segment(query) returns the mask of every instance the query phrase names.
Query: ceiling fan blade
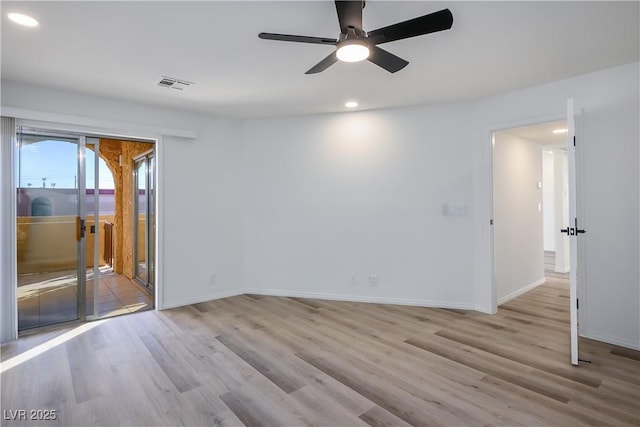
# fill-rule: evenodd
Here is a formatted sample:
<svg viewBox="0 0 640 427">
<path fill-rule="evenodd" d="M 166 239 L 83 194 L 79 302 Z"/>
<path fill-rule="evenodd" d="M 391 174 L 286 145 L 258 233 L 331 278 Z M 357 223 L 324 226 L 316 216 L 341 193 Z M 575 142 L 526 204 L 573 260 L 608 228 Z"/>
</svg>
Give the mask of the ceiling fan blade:
<svg viewBox="0 0 640 427">
<path fill-rule="evenodd" d="M 352 27 L 362 32 L 362 18 L 363 0 L 350 0 L 344 1 L 336 0 L 335 4 L 341 31 L 342 34 L 347 34 L 348 27 Z"/>
<path fill-rule="evenodd" d="M 409 62 L 391 53 L 376 46 L 370 46 L 370 54 L 368 58 L 369 61 L 379 66 L 392 73 L 394 73 L 402 69 L 409 64 Z"/>
<path fill-rule="evenodd" d="M 338 61 L 335 50 L 334 52 L 325 58 L 317 64 L 304 73 L 307 74 L 313 74 L 318 73 L 323 71 Z"/>
<path fill-rule="evenodd" d="M 270 33 L 266 33 L 262 32 L 258 34 L 258 38 L 264 39 L 281 41 L 296 42 L 317 44 L 321 44 L 336 45 L 337 41 L 336 39 L 316 37 L 293 35 Z"/>
<path fill-rule="evenodd" d="M 449 9 L 443 9 L 443 10 L 392 25 L 368 32 L 368 39 L 384 36 L 383 41 L 378 41 L 377 44 L 385 43 L 408 38 L 450 29 L 453 23 L 453 15 Z"/>
</svg>

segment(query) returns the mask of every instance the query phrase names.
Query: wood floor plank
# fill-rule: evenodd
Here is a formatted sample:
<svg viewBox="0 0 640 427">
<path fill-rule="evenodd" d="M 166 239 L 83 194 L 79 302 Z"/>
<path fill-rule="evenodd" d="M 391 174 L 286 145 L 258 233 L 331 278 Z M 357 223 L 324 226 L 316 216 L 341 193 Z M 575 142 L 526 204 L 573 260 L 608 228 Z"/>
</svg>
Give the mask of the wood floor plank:
<svg viewBox="0 0 640 427">
<path fill-rule="evenodd" d="M 423 406 L 423 402 L 400 390 L 388 386 L 386 387 L 361 377 L 350 375 L 348 369 L 319 356 L 315 354 L 305 353 L 300 353 L 296 355 L 306 362 L 330 376 L 346 386 L 357 392 L 402 420 L 414 426 L 443 425 L 425 414 L 419 409 Z M 404 402 L 402 405 L 400 401 Z"/>
<path fill-rule="evenodd" d="M 640 352 L 632 350 L 618 346 L 614 346 L 612 350 L 611 349 L 611 354 L 618 356 L 624 357 L 632 360 L 639 361 L 640 361 Z"/>
<path fill-rule="evenodd" d="M 555 375 L 593 387 L 599 387 L 602 381 L 590 375 L 586 372 L 579 371 L 563 364 L 555 366 L 541 360 L 542 352 L 535 352 L 533 346 L 520 350 L 517 348 L 507 346 L 506 344 L 495 339 L 488 341 L 488 337 L 476 334 L 474 335 L 460 333 L 456 331 L 446 330 L 436 332 L 436 335 L 470 346 L 525 365 L 551 373 Z"/>
<path fill-rule="evenodd" d="M 490 375 L 482 379 L 479 389 L 482 393 L 493 397 L 499 400 L 507 400 L 512 408 L 524 414 L 528 414 L 533 406 L 545 409 L 536 412 L 537 416 L 543 419 L 542 421 L 528 423 L 528 425 L 566 426 L 581 425 L 602 425 L 606 424 L 604 418 L 587 414 L 582 411 L 571 408 L 566 404 L 550 398 L 539 393 L 528 390 L 510 382 Z"/>
<path fill-rule="evenodd" d="M 277 392 L 269 392 L 267 388 L 256 387 L 246 384 L 219 397 L 246 426 L 289 426 L 308 425 L 312 424 L 311 420 L 306 413 L 300 413 L 292 402 L 291 398 L 285 393 L 276 388 Z M 283 410 L 286 406 L 287 410 Z"/>
<path fill-rule="evenodd" d="M 532 380 L 529 375 L 531 371 L 528 367 L 520 365 L 518 369 L 507 359 L 501 358 L 492 361 L 476 356 L 477 353 L 472 350 L 459 350 L 449 347 L 445 344 L 415 339 L 406 339 L 406 343 L 430 352 L 493 376 L 520 386 L 527 389 L 564 403 L 568 403 L 570 399 L 565 393 L 558 392 L 552 384 L 543 384 L 539 381 Z"/>
<path fill-rule="evenodd" d="M 246 402 L 246 398 L 238 393 L 228 392 L 220 396 L 220 398 L 238 418 L 246 427 L 277 426 L 278 422 L 274 420 L 269 420 L 263 413 L 259 413 L 254 409 L 256 407 L 248 406 Z"/>
<path fill-rule="evenodd" d="M 299 379 L 289 375 L 285 369 L 281 369 L 277 360 L 273 359 L 269 360 L 264 353 L 258 353 L 252 350 L 247 345 L 243 345 L 238 338 L 231 335 L 222 335 L 215 338 L 223 344 L 238 356 L 271 381 L 286 393 L 290 393 L 304 386 L 304 382 Z"/>
<path fill-rule="evenodd" d="M 399 418 L 395 416 L 389 412 L 378 406 L 375 407 L 366 412 L 362 414 L 358 417 L 369 425 L 373 427 L 398 427 L 411 426 L 408 424 Z"/>
<path fill-rule="evenodd" d="M 311 385 L 307 385 L 289 394 L 291 404 L 296 406 L 300 412 L 306 413 L 315 425 L 336 426 L 341 426 L 346 427 L 351 426 L 366 427 L 366 423 L 357 416 L 357 412 L 351 412 L 349 409 L 335 401 L 326 391 L 323 387 L 318 387 Z"/>
<path fill-rule="evenodd" d="M 309 365 L 292 355 L 296 352 L 304 350 L 304 347 L 292 346 L 289 338 L 285 338 L 286 332 L 283 328 L 277 326 L 272 329 L 271 327 L 279 317 L 274 317 L 272 322 L 264 322 L 270 325 L 257 329 L 253 328 L 251 322 L 246 322 L 249 329 L 236 329 L 238 335 L 244 337 L 245 341 L 250 341 L 255 349 L 261 353 L 269 353 L 271 357 L 279 358 L 289 369 L 290 375 L 295 375 L 308 385 L 301 389 L 305 394 L 311 385 L 316 392 L 330 401 L 334 412 L 343 407 L 350 414 L 359 414 L 371 408 L 373 404 L 352 390 L 345 387 L 326 374 L 314 369 L 309 369 Z M 234 325 L 246 324 L 243 316 L 234 317 Z M 265 313 L 261 318 L 267 318 L 269 313 Z M 290 394 L 296 395 L 298 389 Z"/>
<path fill-rule="evenodd" d="M 192 373 L 185 369 L 181 369 L 182 367 L 175 358 L 173 358 L 165 346 L 152 334 L 145 334 L 140 337 L 141 341 L 145 344 L 152 356 L 176 388 L 181 393 L 198 386 L 199 384 Z"/>
<path fill-rule="evenodd" d="M 73 388 L 75 398 L 75 402 L 79 404 L 84 402 L 101 396 L 99 389 L 99 383 L 96 383 L 93 373 L 96 367 L 94 363 L 98 362 L 93 351 L 89 349 L 90 345 L 90 341 L 84 337 L 77 338 L 79 339 L 69 341 L 65 344 Z"/>
<path fill-rule="evenodd" d="M 296 298 L 290 297 L 289 299 L 312 308 L 313 309 L 318 309 L 322 306 L 312 301 L 314 300 L 300 298 Z"/>
</svg>

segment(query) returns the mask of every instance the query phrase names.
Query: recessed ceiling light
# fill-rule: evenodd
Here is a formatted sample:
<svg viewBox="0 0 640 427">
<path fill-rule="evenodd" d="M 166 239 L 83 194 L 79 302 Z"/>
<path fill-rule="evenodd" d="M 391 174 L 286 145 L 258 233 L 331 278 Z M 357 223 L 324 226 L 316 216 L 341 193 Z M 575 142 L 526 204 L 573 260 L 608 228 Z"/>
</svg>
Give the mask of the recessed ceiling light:
<svg viewBox="0 0 640 427">
<path fill-rule="evenodd" d="M 345 103 L 345 107 L 350 108 L 356 108 L 359 104 L 355 101 L 349 101 Z"/>
<path fill-rule="evenodd" d="M 10 13 L 7 15 L 9 19 L 18 24 L 21 25 L 29 27 L 35 27 L 39 25 L 38 21 L 32 17 L 24 14 L 18 13 Z"/>
<path fill-rule="evenodd" d="M 562 128 L 560 129 L 556 129 L 552 131 L 552 133 L 557 134 L 567 133 L 568 131 L 568 129 L 566 128 Z"/>
</svg>

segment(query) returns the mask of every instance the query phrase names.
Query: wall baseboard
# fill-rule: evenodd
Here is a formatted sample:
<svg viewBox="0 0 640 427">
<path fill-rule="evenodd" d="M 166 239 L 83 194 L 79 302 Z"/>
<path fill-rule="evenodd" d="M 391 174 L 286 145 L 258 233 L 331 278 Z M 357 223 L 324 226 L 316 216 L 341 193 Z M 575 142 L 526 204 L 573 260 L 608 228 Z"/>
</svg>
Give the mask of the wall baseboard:
<svg viewBox="0 0 640 427">
<path fill-rule="evenodd" d="M 503 297 L 499 298 L 497 302 L 498 306 L 503 304 L 527 292 L 544 283 L 547 280 L 543 277 L 509 294 Z"/>
<path fill-rule="evenodd" d="M 172 302 L 168 304 L 161 304 L 163 305 L 157 309 L 159 310 L 163 310 L 189 305 L 219 299 L 230 297 L 237 296 L 245 294 L 244 290 L 240 289 L 236 289 L 232 290 L 227 290 L 209 294 L 176 302 Z"/>
<path fill-rule="evenodd" d="M 336 301 L 369 303 L 380 304 L 401 305 L 423 307 L 456 309 L 465 310 L 477 310 L 476 306 L 472 304 L 450 302 L 429 300 L 421 300 L 401 298 L 377 297 L 369 297 L 301 291 L 249 288 L 246 289 L 230 290 L 209 294 L 198 297 L 165 304 L 157 309 L 162 310 L 169 309 L 224 298 L 249 294 L 269 296 L 303 298 L 318 299 Z"/>
<path fill-rule="evenodd" d="M 450 302 L 427 300 L 421 300 L 401 298 L 377 297 L 367 297 L 351 295 L 335 294 L 313 292 L 270 289 L 250 289 L 244 289 L 244 294 L 251 294 L 272 296 L 306 298 L 339 301 L 368 303 L 398 305 L 439 308 L 443 308 L 467 310 L 476 310 L 476 307 L 472 304 Z"/>
<path fill-rule="evenodd" d="M 580 333 L 580 336 L 586 338 L 607 343 L 631 349 L 640 351 L 640 341 L 633 341 L 623 338 L 612 336 L 606 334 L 596 333 L 586 333 L 584 334 Z"/>
</svg>

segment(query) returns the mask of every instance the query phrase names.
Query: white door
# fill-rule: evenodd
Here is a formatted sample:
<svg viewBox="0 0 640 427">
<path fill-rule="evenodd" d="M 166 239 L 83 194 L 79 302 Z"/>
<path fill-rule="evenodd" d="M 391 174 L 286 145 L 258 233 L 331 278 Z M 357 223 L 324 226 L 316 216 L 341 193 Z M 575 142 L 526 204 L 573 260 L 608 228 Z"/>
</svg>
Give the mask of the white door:
<svg viewBox="0 0 640 427">
<path fill-rule="evenodd" d="M 578 366 L 578 310 L 579 306 L 578 301 L 577 285 L 578 261 L 578 247 L 577 240 L 581 234 L 586 232 L 579 228 L 577 215 L 576 186 L 576 152 L 575 121 L 574 104 L 573 99 L 567 99 L 567 117 L 568 133 L 567 144 L 569 196 L 569 223 L 562 231 L 569 235 L 570 269 L 569 275 L 570 295 L 570 325 L 571 347 L 571 363 Z"/>
</svg>

